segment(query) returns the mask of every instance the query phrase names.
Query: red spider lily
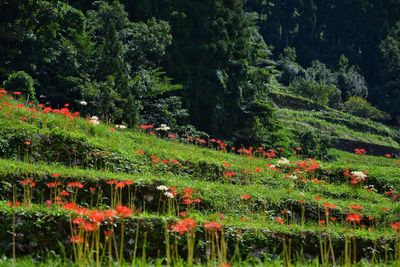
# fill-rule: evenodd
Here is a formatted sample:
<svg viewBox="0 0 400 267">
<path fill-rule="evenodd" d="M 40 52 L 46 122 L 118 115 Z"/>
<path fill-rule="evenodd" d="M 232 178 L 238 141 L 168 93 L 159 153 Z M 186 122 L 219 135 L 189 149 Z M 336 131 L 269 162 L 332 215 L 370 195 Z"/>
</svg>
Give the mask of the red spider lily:
<svg viewBox="0 0 400 267">
<path fill-rule="evenodd" d="M 279 217 L 275 217 L 275 221 L 279 224 L 283 225 L 284 224 L 284 220 L 280 217 L 278 216 Z"/>
<path fill-rule="evenodd" d="M 221 263 L 220 267 L 232 267 L 232 265 L 228 263 Z"/>
<path fill-rule="evenodd" d="M 335 209 L 337 206 L 335 204 L 326 202 L 322 204 L 324 205 L 323 206 L 328 209 Z"/>
<path fill-rule="evenodd" d="M 180 212 L 179 215 L 181 217 L 186 217 L 188 214 L 188 212 L 184 211 L 182 212 Z"/>
<path fill-rule="evenodd" d="M 46 183 L 46 186 L 49 188 L 54 188 L 60 185 L 62 183 L 58 182 L 48 182 L 50 183 Z"/>
<path fill-rule="evenodd" d="M 318 195 L 319 196 L 315 196 L 314 198 L 316 201 L 320 201 L 322 198 L 322 197 Z"/>
<path fill-rule="evenodd" d="M 124 181 L 125 185 L 129 186 L 133 184 L 135 182 L 131 180 L 126 180 Z"/>
<path fill-rule="evenodd" d="M 21 93 L 23 92 L 18 91 L 16 91 L 11 94 L 16 95 L 18 96 L 23 94 Z"/>
<path fill-rule="evenodd" d="M 144 150 L 139 149 L 139 150 L 136 151 L 136 154 L 139 155 L 143 155 L 144 154 Z"/>
<path fill-rule="evenodd" d="M 60 196 L 66 197 L 70 196 L 70 193 L 68 191 L 64 190 L 60 192 Z"/>
<path fill-rule="evenodd" d="M 172 227 L 172 231 L 179 233 L 181 235 L 185 234 L 185 233 L 193 231 L 196 228 L 197 224 L 195 220 L 190 218 L 185 218 L 187 219 L 180 220 L 175 224 Z"/>
<path fill-rule="evenodd" d="M 330 216 L 330 220 L 333 221 L 337 221 L 337 217 L 332 216 L 331 218 Z"/>
<path fill-rule="evenodd" d="M 64 209 L 73 211 L 79 208 L 77 204 L 73 202 L 69 202 L 71 203 L 67 203 L 63 205 L 63 207 Z"/>
<path fill-rule="evenodd" d="M 77 244 L 85 242 L 84 241 L 84 240 L 82 236 L 78 235 L 77 236 L 73 236 L 70 238 L 70 242 Z"/>
<path fill-rule="evenodd" d="M 77 188 L 81 189 L 85 186 L 80 182 L 76 181 L 77 182 L 71 182 L 67 184 L 67 187 Z"/>
<path fill-rule="evenodd" d="M 113 231 L 111 230 L 107 230 L 103 232 L 106 237 L 112 236 L 113 235 Z"/>
<path fill-rule="evenodd" d="M 102 212 L 95 210 L 91 211 L 90 211 L 88 216 L 91 221 L 96 223 L 100 223 L 104 221 L 105 219 L 104 214 Z"/>
<path fill-rule="evenodd" d="M 46 107 L 41 111 L 45 114 L 52 112 L 52 108 L 50 107 Z"/>
<path fill-rule="evenodd" d="M 325 226 L 326 225 L 326 221 L 324 220 L 319 220 L 319 225 L 321 226 Z"/>
<path fill-rule="evenodd" d="M 98 225 L 96 223 L 92 223 L 86 222 L 82 225 L 83 230 L 86 232 L 92 232 L 98 229 Z"/>
<path fill-rule="evenodd" d="M 354 223 L 352 222 L 359 224 L 360 224 L 361 220 L 361 216 L 359 214 L 355 213 L 352 213 L 348 215 L 346 219 L 346 221 L 351 222 L 349 223 Z"/>
<path fill-rule="evenodd" d="M 261 167 L 257 167 L 255 170 L 256 173 L 260 173 L 262 170 L 262 168 Z"/>
<path fill-rule="evenodd" d="M 201 202 L 201 199 L 199 198 L 194 198 L 193 201 L 193 203 L 197 203 L 197 204 Z"/>
<path fill-rule="evenodd" d="M 129 208 L 125 206 L 121 205 L 120 205 L 116 207 L 116 209 L 118 217 L 124 218 L 128 218 L 132 216 L 132 209 Z"/>
<path fill-rule="evenodd" d="M 31 141 L 29 140 L 27 140 L 23 143 L 27 146 L 30 146 L 31 145 Z"/>
<path fill-rule="evenodd" d="M 31 177 L 29 178 L 28 178 L 24 180 L 20 181 L 20 184 L 24 186 L 28 186 L 32 188 L 36 186 L 36 181 L 35 183 L 32 177 Z"/>
<path fill-rule="evenodd" d="M 170 133 L 169 135 L 168 133 L 168 138 L 170 139 L 174 139 L 176 137 L 175 134 Z"/>
<path fill-rule="evenodd" d="M 61 175 L 58 173 L 54 173 L 53 172 L 52 177 L 56 179 L 60 177 Z"/>
<path fill-rule="evenodd" d="M 393 154 L 388 153 L 383 156 L 387 158 L 392 158 L 393 156 Z"/>
<path fill-rule="evenodd" d="M 363 206 L 358 204 L 352 204 L 354 205 L 350 205 L 349 207 L 354 210 L 360 210 L 360 212 L 363 208 Z"/>
<path fill-rule="evenodd" d="M 80 217 L 76 218 L 72 221 L 72 224 L 77 225 L 82 225 L 86 222 L 84 218 Z"/>
<path fill-rule="evenodd" d="M 300 204 L 304 204 L 305 202 L 305 200 L 303 199 L 296 201 Z"/>
<path fill-rule="evenodd" d="M 94 193 L 96 191 L 96 187 L 90 187 L 89 189 L 91 193 Z"/>
<path fill-rule="evenodd" d="M 38 104 L 37 107 L 39 108 L 43 108 L 45 106 L 42 104 Z"/>
<path fill-rule="evenodd" d="M 7 92 L 4 88 L 0 88 L 0 95 L 3 94 L 7 94 Z"/>
<path fill-rule="evenodd" d="M 230 163 L 226 162 L 222 164 L 227 168 L 228 168 L 232 165 Z"/>
<path fill-rule="evenodd" d="M 139 126 L 140 129 L 144 129 L 145 130 L 150 129 L 154 127 L 154 125 L 150 124 L 143 124 Z"/>
<path fill-rule="evenodd" d="M 191 197 L 194 192 L 194 189 L 190 187 L 185 188 L 183 189 L 184 195 L 184 197 L 189 198 Z"/>
<path fill-rule="evenodd" d="M 126 186 L 125 182 L 121 181 L 123 182 L 117 182 L 116 184 L 116 188 L 124 188 Z"/>
<path fill-rule="evenodd" d="M 252 198 L 251 195 L 247 194 L 245 194 L 241 196 L 241 199 L 244 200 L 250 200 Z"/>
<path fill-rule="evenodd" d="M 400 232 L 400 221 L 397 222 L 393 223 L 392 222 L 391 226 L 394 231 L 399 232 Z"/>
<path fill-rule="evenodd" d="M 112 209 L 107 209 L 109 210 L 105 210 L 102 212 L 102 216 L 103 216 L 105 220 L 110 220 L 111 222 L 114 218 L 115 217 L 117 216 L 117 211 Z"/>
<path fill-rule="evenodd" d="M 364 149 L 360 148 L 356 148 L 355 150 L 354 148 L 354 153 L 358 155 L 363 155 L 367 153 L 368 152 Z"/>
<path fill-rule="evenodd" d="M 219 223 L 214 221 L 212 221 L 210 222 L 204 223 L 204 228 L 209 231 L 220 231 L 222 228 L 222 224 Z"/>
<path fill-rule="evenodd" d="M 229 178 L 236 176 L 236 173 L 234 172 L 224 172 L 224 175 Z"/>
<path fill-rule="evenodd" d="M 296 150 L 297 151 L 301 151 L 303 149 L 301 147 L 297 147 Z"/>
<path fill-rule="evenodd" d="M 16 208 L 21 206 L 21 202 L 17 201 L 14 202 L 8 201 L 7 204 L 8 207 L 12 208 Z"/>
<path fill-rule="evenodd" d="M 193 200 L 190 198 L 184 198 L 182 202 L 182 204 L 187 205 L 189 205 L 193 203 Z"/>
<path fill-rule="evenodd" d="M 107 183 L 106 184 L 112 185 L 116 185 L 118 182 L 115 180 L 109 180 L 105 182 Z"/>
<path fill-rule="evenodd" d="M 279 212 L 282 214 L 287 214 L 288 213 L 286 209 L 283 209 Z"/>
</svg>

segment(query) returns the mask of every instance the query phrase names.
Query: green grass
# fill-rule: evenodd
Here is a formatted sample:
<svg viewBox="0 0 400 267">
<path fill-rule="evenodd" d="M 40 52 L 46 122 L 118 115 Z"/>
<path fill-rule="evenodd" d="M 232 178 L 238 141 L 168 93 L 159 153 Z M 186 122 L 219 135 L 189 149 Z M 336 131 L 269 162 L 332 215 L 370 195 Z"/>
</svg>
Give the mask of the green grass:
<svg viewBox="0 0 400 267">
<path fill-rule="evenodd" d="M 334 240 L 336 248 L 340 249 L 343 239 L 351 234 L 367 246 L 386 240 L 394 241 L 394 234 L 389 223 L 397 221 L 400 208 L 399 201 L 391 201 L 385 192 L 391 188 L 400 190 L 399 160 L 365 155 L 361 156 L 336 150 L 329 151 L 335 160 L 321 163 L 318 171 L 309 173 L 303 172 L 295 173 L 299 178 L 293 181 L 286 176 L 295 171 L 298 158 L 292 156 L 290 167 L 282 167 L 275 171 L 268 168 L 266 164 L 277 164 L 277 159 L 272 160 L 256 157 L 242 156 L 155 137 L 137 130 L 114 131 L 111 125 L 102 124 L 95 126 L 82 119 L 67 119 L 61 115 L 43 113 L 7 104 L 0 98 L 0 163 L 0 215 L 6 223 L 0 229 L 0 237 L 10 238 L 10 220 L 14 214 L 18 217 L 19 241 L 25 245 L 35 241 L 44 245 L 35 257 L 47 251 L 49 243 L 35 236 L 33 231 L 53 233 L 59 223 L 68 223 L 70 213 L 56 206 L 46 207 L 45 202 L 50 192 L 45 183 L 53 180 L 52 173 L 60 173 L 61 188 L 66 189 L 66 182 L 81 181 L 86 185 L 78 194 L 77 202 L 86 207 L 106 209 L 110 206 L 109 186 L 106 182 L 111 179 L 135 181 L 129 192 L 135 192 L 134 204 L 138 211 L 130 220 L 133 226 L 138 219 L 155 227 L 149 227 L 149 238 L 158 239 L 164 222 L 178 220 L 179 216 L 161 212 L 156 208 L 161 194 L 156 190 L 157 185 L 177 186 L 179 193 L 177 199 L 183 212 L 182 189 L 189 187 L 195 189 L 195 196 L 201 198 L 201 203 L 191 208 L 188 213 L 200 223 L 217 219 L 221 213 L 225 215 L 224 225 L 227 234 L 233 241 L 237 230 L 244 232 L 241 247 L 246 255 L 256 260 L 247 262 L 257 264 L 256 248 L 281 250 L 279 238 L 289 237 L 314 253 L 321 236 L 327 236 Z M 396 131 L 370 121 L 356 123 L 354 117 L 346 117 L 347 123 L 319 112 L 312 115 L 308 112 L 280 110 L 287 123 L 310 125 L 326 130 L 340 137 L 386 145 L 397 148 Z M 18 182 L 32 176 L 37 183 L 33 207 L 11 209 L 6 204 L 16 191 L 18 199 L 22 200 L 22 188 Z M 368 178 L 365 184 L 354 186 L 342 174 L 347 167 L 352 171 L 368 171 Z M 354 204 L 362 205 L 363 226 L 354 227 L 346 223 L 346 215 L 354 211 L 349 207 Z M 31 259 L 20 258 L 18 266 L 47 265 L 62 266 L 67 260 L 58 258 L 35 262 Z M 324 218 L 324 202 L 337 205 L 330 216 L 337 216 L 337 222 L 331 222 L 329 227 L 321 226 L 319 220 Z M 96 195 L 101 205 L 91 206 L 89 186 L 96 186 L 98 191 L 103 193 Z M 56 237 L 67 246 L 68 229 L 62 229 Z M 266 261 L 259 256 L 260 264 L 281 265 L 281 259 Z M 304 201 L 305 225 L 300 225 L 302 205 L 298 201 Z M 225 171 L 236 172 L 237 176 L 231 180 L 226 177 Z M 286 220 L 282 226 L 274 220 L 280 215 Z M 9 254 L 5 245 L 0 244 L 0 254 Z M 368 134 L 360 131 L 361 127 L 375 128 Z M 151 155 L 170 163 L 152 162 Z M 6 266 L 12 262 L 8 259 L 0 261 L 0 266 Z M 285 209 L 293 214 L 287 218 L 280 212 Z M 374 185 L 377 191 L 369 191 L 363 186 Z M 251 200 L 242 200 L 244 194 L 250 194 Z M 33 142 L 27 147 L 24 143 L 25 139 Z M 131 193 L 123 191 L 125 199 Z M 74 155 L 80 160 L 73 163 Z M 373 216 L 372 224 L 366 219 Z M 176 159 L 180 164 L 171 164 Z M 13 186 L 19 188 L 13 192 Z"/>
</svg>

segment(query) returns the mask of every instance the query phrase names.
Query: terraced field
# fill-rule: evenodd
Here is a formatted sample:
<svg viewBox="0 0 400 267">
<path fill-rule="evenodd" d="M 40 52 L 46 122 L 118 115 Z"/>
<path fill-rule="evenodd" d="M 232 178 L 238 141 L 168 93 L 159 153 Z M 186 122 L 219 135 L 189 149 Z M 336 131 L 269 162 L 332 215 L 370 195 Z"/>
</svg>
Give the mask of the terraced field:
<svg viewBox="0 0 400 267">
<path fill-rule="evenodd" d="M 332 149 L 333 161 L 325 162 L 302 158 L 300 152 L 259 149 L 243 149 L 242 155 L 232 153 L 206 145 L 200 146 L 181 143 L 176 135 L 161 138 L 142 130 L 120 130 L 102 123 L 96 125 L 65 108 L 55 110 L 45 107 L 27 106 L 5 94 L 0 97 L 0 214 L 2 225 L 0 229 L 0 265 L 12 265 L 15 257 L 17 265 L 85 266 L 116 265 L 172 265 L 176 266 L 197 265 L 217 266 L 274 265 L 360 265 L 400 264 L 400 206 L 398 200 L 400 185 L 400 159 L 356 154 Z"/>
</svg>

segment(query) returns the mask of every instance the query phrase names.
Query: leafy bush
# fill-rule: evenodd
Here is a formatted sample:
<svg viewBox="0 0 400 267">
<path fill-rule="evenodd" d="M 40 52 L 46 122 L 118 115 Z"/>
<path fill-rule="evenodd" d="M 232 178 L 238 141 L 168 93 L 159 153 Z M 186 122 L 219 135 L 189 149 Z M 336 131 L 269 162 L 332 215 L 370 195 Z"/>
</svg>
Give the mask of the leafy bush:
<svg viewBox="0 0 400 267">
<path fill-rule="evenodd" d="M 369 118 L 373 120 L 381 121 L 385 121 L 390 120 L 390 115 L 380 110 L 373 106 L 365 99 L 361 97 L 350 97 L 344 104 L 343 109 L 347 112 L 356 116 L 367 118 Z"/>
<path fill-rule="evenodd" d="M 301 149 L 301 154 L 306 157 L 318 158 L 319 159 L 324 159 L 326 160 L 329 155 L 328 153 L 330 148 L 333 146 L 336 141 L 334 137 L 322 133 L 314 130 L 307 129 L 306 131 L 300 132 L 298 136 L 298 140 L 301 145 L 302 151 Z"/>
<path fill-rule="evenodd" d="M 316 102 L 321 105 L 327 105 L 334 106 L 340 103 L 340 92 L 335 85 L 328 85 L 323 83 L 319 83 L 311 80 L 301 79 L 297 79 L 292 83 L 290 84 L 289 89 L 293 92 L 302 96 L 310 99 Z"/>
<path fill-rule="evenodd" d="M 16 71 L 18 72 L 14 72 L 9 75 L 7 80 L 3 82 L 3 86 L 4 86 L 6 90 L 13 91 L 19 91 L 25 94 L 29 100 L 37 101 L 36 100 L 36 93 L 35 91 L 33 78 L 27 73 L 23 71 Z"/>
</svg>

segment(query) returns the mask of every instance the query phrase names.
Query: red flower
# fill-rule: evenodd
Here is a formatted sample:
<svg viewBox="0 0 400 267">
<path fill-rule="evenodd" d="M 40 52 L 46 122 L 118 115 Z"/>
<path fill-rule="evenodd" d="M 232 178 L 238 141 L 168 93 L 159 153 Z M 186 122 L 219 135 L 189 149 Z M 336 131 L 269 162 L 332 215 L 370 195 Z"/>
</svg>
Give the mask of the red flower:
<svg viewBox="0 0 400 267">
<path fill-rule="evenodd" d="M 73 187 L 81 189 L 85 186 L 80 182 L 71 182 L 67 184 L 67 187 Z"/>
<path fill-rule="evenodd" d="M 197 224 L 196 221 L 190 218 L 186 218 L 177 222 L 177 223 L 172 226 L 172 231 L 179 233 L 181 235 L 187 232 L 189 232 L 193 231 L 196 227 Z"/>
<path fill-rule="evenodd" d="M 222 164 L 227 168 L 228 168 L 232 165 L 231 164 L 226 162 Z"/>
<path fill-rule="evenodd" d="M 125 206 L 121 205 L 120 205 L 116 207 L 117 215 L 122 218 L 127 218 L 131 216 L 132 216 L 132 210 L 129 208 Z"/>
<path fill-rule="evenodd" d="M 395 223 L 392 223 L 391 225 L 392 229 L 397 232 L 400 232 L 400 221 L 399 221 Z"/>
<path fill-rule="evenodd" d="M 143 155 L 144 154 L 144 150 L 138 149 L 140 150 L 137 150 L 136 154 L 137 152 L 137 155 Z"/>
<path fill-rule="evenodd" d="M 362 210 L 363 208 L 363 206 L 358 204 L 352 204 L 354 205 L 350 205 L 349 207 L 354 210 Z"/>
<path fill-rule="evenodd" d="M 31 141 L 29 140 L 27 140 L 23 143 L 27 146 L 30 146 L 31 145 Z"/>
<path fill-rule="evenodd" d="M 386 158 L 391 158 L 394 156 L 392 154 L 388 153 L 384 155 Z"/>
<path fill-rule="evenodd" d="M 104 235 L 107 236 L 112 236 L 113 235 L 113 231 L 111 230 L 106 230 L 108 231 L 104 231 Z"/>
<path fill-rule="evenodd" d="M 219 222 L 211 221 L 213 222 L 208 222 L 204 224 L 204 228 L 209 231 L 220 231 L 222 227 L 222 224 L 218 223 Z"/>
<path fill-rule="evenodd" d="M 252 198 L 249 194 L 245 194 L 241 196 L 241 199 L 244 200 L 248 200 Z"/>
<path fill-rule="evenodd" d="M 4 88 L 0 88 L 0 94 L 7 94 L 7 92 Z"/>
<path fill-rule="evenodd" d="M 53 172 L 52 177 L 57 179 L 58 178 L 61 176 L 59 173 L 54 173 Z"/>
<path fill-rule="evenodd" d="M 354 153 L 358 155 L 363 155 L 367 153 L 368 152 L 364 149 L 360 148 L 356 148 L 355 150 L 354 148 Z"/>
<path fill-rule="evenodd" d="M 28 178 L 24 180 L 20 181 L 20 184 L 24 186 L 30 186 L 32 188 L 36 186 L 36 181 L 35 183 L 32 177 L 31 177 L 29 178 Z"/>
<path fill-rule="evenodd" d="M 319 196 L 315 196 L 314 199 L 318 201 L 319 201 L 323 198 L 322 197 L 318 195 Z"/>
<path fill-rule="evenodd" d="M 361 216 L 359 214 L 355 213 L 352 213 L 348 215 L 346 219 L 346 221 L 350 222 L 351 223 L 356 222 L 354 223 L 360 224 L 361 220 Z"/>
<path fill-rule="evenodd" d="M 277 216 L 279 217 L 275 217 L 275 221 L 279 224 L 282 224 L 280 225 L 284 224 L 284 221 L 281 217 Z"/>
<path fill-rule="evenodd" d="M 71 242 L 76 244 L 81 243 L 85 242 L 84 241 L 82 236 L 78 235 L 76 236 L 72 236 L 70 239 Z"/>
<path fill-rule="evenodd" d="M 172 134 L 170 134 L 167 136 L 171 139 L 174 139 L 176 136 L 175 135 L 171 133 Z"/>
<path fill-rule="evenodd" d="M 19 91 L 15 91 L 14 93 L 13 91 L 13 95 L 21 95 L 23 93 Z"/>
</svg>

